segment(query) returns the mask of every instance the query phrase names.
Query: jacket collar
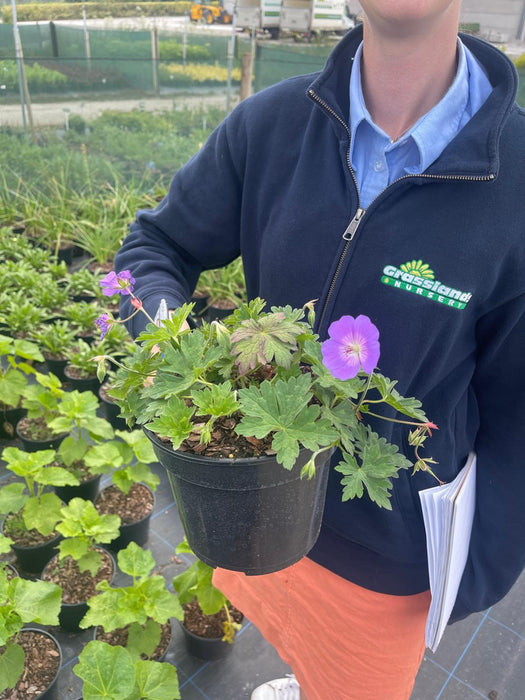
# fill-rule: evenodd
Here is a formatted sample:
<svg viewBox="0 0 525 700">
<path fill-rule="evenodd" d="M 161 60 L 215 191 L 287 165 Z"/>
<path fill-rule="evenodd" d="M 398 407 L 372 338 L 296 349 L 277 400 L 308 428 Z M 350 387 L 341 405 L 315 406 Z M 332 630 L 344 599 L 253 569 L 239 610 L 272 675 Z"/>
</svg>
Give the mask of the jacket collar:
<svg viewBox="0 0 525 700">
<path fill-rule="evenodd" d="M 502 53 L 490 44 L 473 36 L 461 34 L 462 41 L 473 53 L 483 66 L 493 87 L 493 91 L 484 104 L 426 172 L 426 174 L 474 177 L 496 177 L 499 169 L 499 141 L 502 129 L 514 105 L 518 83 L 517 71 L 511 61 Z M 362 25 L 347 34 L 332 51 L 323 70 L 308 87 L 308 94 L 325 110 L 326 114 L 342 126 L 347 124 L 349 109 L 349 83 L 353 62 L 353 58 L 362 39 Z M 348 125 L 345 135 L 349 135 Z"/>
</svg>

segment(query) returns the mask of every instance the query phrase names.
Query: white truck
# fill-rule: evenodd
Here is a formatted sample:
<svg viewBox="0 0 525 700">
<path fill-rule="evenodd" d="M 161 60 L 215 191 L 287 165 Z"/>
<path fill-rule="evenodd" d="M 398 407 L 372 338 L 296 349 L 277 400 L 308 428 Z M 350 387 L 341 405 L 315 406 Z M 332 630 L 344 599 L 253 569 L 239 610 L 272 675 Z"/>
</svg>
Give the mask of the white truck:
<svg viewBox="0 0 525 700">
<path fill-rule="evenodd" d="M 306 34 L 326 32 L 345 32 L 354 25 L 347 12 L 345 0 L 282 0 L 280 23 L 281 30 L 294 33 Z"/>
<path fill-rule="evenodd" d="M 279 32 L 280 22 L 281 0 L 225 0 L 225 6 L 230 14 L 236 13 L 236 27 L 249 30 L 253 28 L 258 29 L 268 30 L 275 39 Z"/>
</svg>

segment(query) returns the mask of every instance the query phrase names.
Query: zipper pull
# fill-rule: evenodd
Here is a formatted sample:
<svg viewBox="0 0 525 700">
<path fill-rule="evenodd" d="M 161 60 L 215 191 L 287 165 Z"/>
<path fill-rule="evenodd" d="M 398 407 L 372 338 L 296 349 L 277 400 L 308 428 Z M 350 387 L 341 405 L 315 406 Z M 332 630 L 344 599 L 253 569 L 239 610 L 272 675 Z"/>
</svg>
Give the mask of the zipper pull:
<svg viewBox="0 0 525 700">
<path fill-rule="evenodd" d="M 356 232 L 362 218 L 366 210 L 361 208 L 358 208 L 355 215 L 349 224 L 347 228 L 343 234 L 343 239 L 350 241 L 354 238 Z"/>
</svg>

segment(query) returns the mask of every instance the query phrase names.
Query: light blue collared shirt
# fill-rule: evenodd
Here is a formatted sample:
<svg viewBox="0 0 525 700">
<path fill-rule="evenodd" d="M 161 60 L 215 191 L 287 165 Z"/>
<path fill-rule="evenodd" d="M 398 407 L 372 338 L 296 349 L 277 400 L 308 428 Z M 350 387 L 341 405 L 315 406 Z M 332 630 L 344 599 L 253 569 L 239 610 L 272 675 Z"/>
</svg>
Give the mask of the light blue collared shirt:
<svg viewBox="0 0 525 700">
<path fill-rule="evenodd" d="M 350 160 L 355 173 L 360 193 L 361 208 L 366 208 L 375 197 L 396 179 L 406 174 L 418 174 L 423 172 L 435 161 L 445 148 L 483 104 L 493 89 L 482 67 L 467 47 L 458 39 L 459 60 L 456 76 L 451 86 L 440 102 L 418 120 L 398 141 L 391 143 L 389 136 L 374 123 L 366 107 L 362 91 L 361 76 L 362 42 L 356 53 L 350 79 L 350 117 L 351 139 Z"/>
</svg>

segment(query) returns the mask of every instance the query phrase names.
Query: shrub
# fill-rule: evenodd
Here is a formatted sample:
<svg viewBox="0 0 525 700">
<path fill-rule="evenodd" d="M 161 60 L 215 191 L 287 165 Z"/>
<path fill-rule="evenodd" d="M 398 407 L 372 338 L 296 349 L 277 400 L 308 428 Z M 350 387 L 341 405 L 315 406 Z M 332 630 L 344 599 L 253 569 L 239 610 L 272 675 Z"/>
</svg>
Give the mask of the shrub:
<svg viewBox="0 0 525 700">
<path fill-rule="evenodd" d="M 72 3 L 59 2 L 55 3 L 34 3 L 18 4 L 17 9 L 17 21 L 38 21 L 82 19 L 82 7 L 85 7 L 87 18 L 125 17 L 146 16 L 166 16 L 183 15 L 189 12 L 191 6 L 190 2 L 184 0 L 172 2 L 143 2 L 139 5 L 135 3 L 115 2 L 100 2 Z M 10 6 L 3 6 L 0 11 L 3 23 L 12 23 L 12 11 Z"/>
<path fill-rule="evenodd" d="M 190 63 L 185 66 L 178 64 L 159 65 L 159 79 L 164 83 L 190 84 L 195 83 L 204 83 L 208 84 L 221 83 L 226 83 L 228 75 L 228 71 L 226 67 L 221 66 L 216 63 L 213 65 L 207 65 Z M 232 80 L 238 82 L 241 80 L 241 71 L 238 67 L 232 70 Z"/>
</svg>

